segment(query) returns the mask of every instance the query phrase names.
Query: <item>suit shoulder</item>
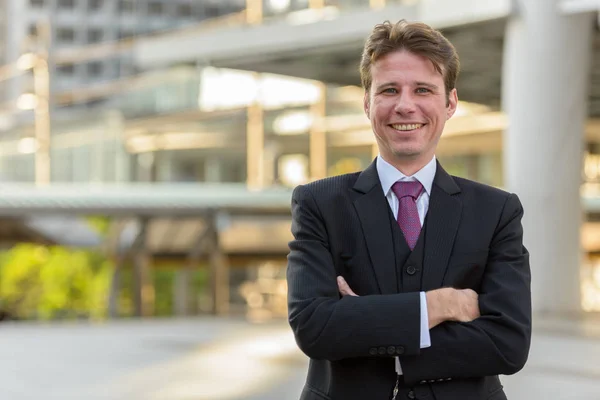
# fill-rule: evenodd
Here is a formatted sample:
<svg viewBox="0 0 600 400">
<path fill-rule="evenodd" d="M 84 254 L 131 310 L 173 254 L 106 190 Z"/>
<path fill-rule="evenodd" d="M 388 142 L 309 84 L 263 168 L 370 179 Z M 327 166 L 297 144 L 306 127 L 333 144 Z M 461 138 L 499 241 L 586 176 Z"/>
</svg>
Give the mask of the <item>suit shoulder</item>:
<svg viewBox="0 0 600 400">
<path fill-rule="evenodd" d="M 471 180 L 464 178 L 453 176 L 452 177 L 454 180 L 461 189 L 461 190 L 467 194 L 472 194 L 478 196 L 484 196 L 487 198 L 492 198 L 501 200 L 505 200 L 512 195 L 511 193 L 502 189 L 492 186 Z"/>
<path fill-rule="evenodd" d="M 357 173 L 352 173 L 334 176 L 314 181 L 302 186 L 314 195 L 318 197 L 335 195 L 345 191 L 353 186 L 361 172 L 355 172 Z"/>
</svg>

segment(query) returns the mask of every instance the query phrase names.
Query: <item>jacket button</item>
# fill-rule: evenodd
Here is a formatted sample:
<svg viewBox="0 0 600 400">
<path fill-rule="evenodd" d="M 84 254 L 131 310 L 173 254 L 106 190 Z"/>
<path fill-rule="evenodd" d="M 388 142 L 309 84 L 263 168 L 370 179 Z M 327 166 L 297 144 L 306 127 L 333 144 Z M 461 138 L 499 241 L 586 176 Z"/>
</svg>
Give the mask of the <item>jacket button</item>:
<svg viewBox="0 0 600 400">
<path fill-rule="evenodd" d="M 385 355 L 386 353 L 386 348 L 384 347 L 380 347 L 378 351 L 379 354 L 381 355 Z"/>
<path fill-rule="evenodd" d="M 388 356 L 389 355 L 394 355 L 396 352 L 396 348 L 393 346 L 389 346 L 387 349 Z"/>
<path fill-rule="evenodd" d="M 413 390 L 411 390 L 407 393 L 407 397 L 410 399 L 415 399 L 416 397 L 416 396 Z"/>
<path fill-rule="evenodd" d="M 406 272 L 410 275 L 414 275 L 416 272 L 416 268 L 413 266 L 411 265 L 406 268 Z"/>
<path fill-rule="evenodd" d="M 370 348 L 369 350 L 369 354 L 374 356 L 377 355 L 377 349 L 375 348 Z"/>
<path fill-rule="evenodd" d="M 396 354 L 400 355 L 404 354 L 405 350 L 406 349 L 402 346 L 397 346 L 396 349 Z"/>
</svg>

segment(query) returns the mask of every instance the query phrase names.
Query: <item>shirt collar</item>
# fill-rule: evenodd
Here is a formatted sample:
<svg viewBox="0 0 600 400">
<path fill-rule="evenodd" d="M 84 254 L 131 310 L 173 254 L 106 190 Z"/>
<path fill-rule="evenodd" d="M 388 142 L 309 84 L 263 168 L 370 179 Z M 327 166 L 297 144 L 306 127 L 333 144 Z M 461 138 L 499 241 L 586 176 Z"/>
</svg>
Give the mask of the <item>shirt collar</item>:
<svg viewBox="0 0 600 400">
<path fill-rule="evenodd" d="M 413 175 L 408 177 L 387 162 L 379 155 L 376 161 L 376 167 L 385 197 L 387 196 L 393 184 L 398 181 L 411 181 L 418 180 L 423 186 L 428 195 L 431 195 L 431 191 L 437 167 L 436 162 L 436 157 L 434 156 L 431 161 Z"/>
</svg>

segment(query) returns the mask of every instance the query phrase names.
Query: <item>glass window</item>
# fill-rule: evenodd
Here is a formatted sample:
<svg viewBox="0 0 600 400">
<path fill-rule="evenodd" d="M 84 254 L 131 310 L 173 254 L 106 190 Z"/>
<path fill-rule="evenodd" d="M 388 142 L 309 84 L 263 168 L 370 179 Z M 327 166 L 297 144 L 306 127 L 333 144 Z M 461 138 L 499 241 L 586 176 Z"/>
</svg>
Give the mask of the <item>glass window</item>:
<svg viewBox="0 0 600 400">
<path fill-rule="evenodd" d="M 71 173 L 73 182 L 89 182 L 91 176 L 90 172 L 91 163 L 93 159 L 92 155 L 91 146 L 82 146 L 80 147 L 76 147 L 72 149 L 72 169 Z"/>
<path fill-rule="evenodd" d="M 101 75 L 103 71 L 103 67 L 102 62 L 96 61 L 94 62 L 90 62 L 87 66 L 88 75 L 91 76 L 97 76 Z"/>
<path fill-rule="evenodd" d="M 58 28 L 57 31 L 57 38 L 59 42 L 67 43 L 74 42 L 75 40 L 75 30 L 72 28 L 66 28 L 62 27 L 64 28 Z"/>
<path fill-rule="evenodd" d="M 101 29 L 97 28 L 93 28 L 88 31 L 88 42 L 90 43 L 94 43 L 101 42 L 103 39 L 103 32 Z"/>
<path fill-rule="evenodd" d="M 30 24 L 28 30 L 28 34 L 33 37 L 37 36 L 37 26 L 34 22 L 33 24 Z"/>
<path fill-rule="evenodd" d="M 74 9 L 75 7 L 75 0 L 58 0 L 58 8 L 67 9 Z"/>
<path fill-rule="evenodd" d="M 71 148 L 64 149 L 58 148 L 52 148 L 52 157 L 51 172 L 53 181 L 62 182 L 68 182 L 72 180 L 71 174 L 72 170 Z"/>
<path fill-rule="evenodd" d="M 104 0 L 89 0 L 88 6 L 89 10 L 99 10 L 103 8 L 104 6 Z"/>
<path fill-rule="evenodd" d="M 118 4 L 118 9 L 120 12 L 124 12 L 129 13 L 133 12 L 135 8 L 132 0 L 120 0 Z"/>
<path fill-rule="evenodd" d="M 61 65 L 58 67 L 58 71 L 60 75 L 73 75 L 75 70 L 74 65 L 72 64 L 63 64 L 65 65 Z"/>
<path fill-rule="evenodd" d="M 177 16 L 180 17 L 186 18 L 187 17 L 191 17 L 192 15 L 192 8 L 191 4 L 179 4 L 177 10 Z"/>
<path fill-rule="evenodd" d="M 157 16 L 163 14 L 163 3 L 154 1 L 155 2 L 150 2 L 148 5 L 148 14 Z"/>
<path fill-rule="evenodd" d="M 204 8 L 204 15 L 208 18 L 212 18 L 217 17 L 221 14 L 220 11 L 219 6 L 215 4 L 206 4 Z"/>
<path fill-rule="evenodd" d="M 125 29 L 121 29 L 118 34 L 118 38 L 121 39 L 128 38 L 133 36 L 133 32 L 131 30 Z"/>
</svg>

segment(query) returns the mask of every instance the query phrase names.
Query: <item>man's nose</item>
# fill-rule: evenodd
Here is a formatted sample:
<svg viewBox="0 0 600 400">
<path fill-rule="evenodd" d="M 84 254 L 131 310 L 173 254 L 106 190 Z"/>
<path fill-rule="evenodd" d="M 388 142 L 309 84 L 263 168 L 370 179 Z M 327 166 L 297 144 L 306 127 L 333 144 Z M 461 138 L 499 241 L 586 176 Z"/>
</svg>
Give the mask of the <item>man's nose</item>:
<svg viewBox="0 0 600 400">
<path fill-rule="evenodd" d="M 409 114 L 414 112 L 416 108 L 415 103 L 413 98 L 409 93 L 403 93 L 397 97 L 397 101 L 395 107 L 395 111 L 400 114 Z"/>
</svg>

